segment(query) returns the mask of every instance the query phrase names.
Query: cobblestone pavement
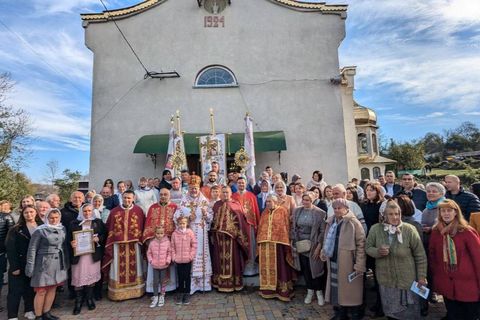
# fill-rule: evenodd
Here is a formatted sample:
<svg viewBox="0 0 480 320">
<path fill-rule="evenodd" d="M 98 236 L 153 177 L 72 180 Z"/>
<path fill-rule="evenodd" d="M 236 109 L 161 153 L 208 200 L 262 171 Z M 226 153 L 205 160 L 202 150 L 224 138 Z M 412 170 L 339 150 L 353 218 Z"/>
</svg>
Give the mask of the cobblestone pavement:
<svg viewBox="0 0 480 320">
<path fill-rule="evenodd" d="M 61 307 L 52 311 L 53 315 L 60 316 L 62 320 L 77 319 L 94 319 L 98 320 L 115 319 L 123 320 L 132 319 L 136 320 L 153 319 L 161 320 L 166 319 L 260 319 L 268 320 L 281 319 L 291 320 L 296 319 L 330 319 L 333 315 L 331 305 L 318 306 L 315 299 L 311 305 L 305 305 L 303 301 L 306 289 L 297 288 L 294 300 L 290 303 L 286 303 L 275 300 L 266 300 L 260 297 L 252 287 L 241 292 L 229 294 L 219 293 L 215 291 L 207 293 L 197 293 L 192 297 L 190 305 L 175 305 L 173 301 L 174 293 L 167 293 L 165 306 L 153 309 L 149 308 L 150 299 L 148 295 L 138 299 L 120 302 L 112 302 L 105 298 L 97 303 L 97 309 L 92 311 L 84 307 L 81 314 L 77 316 L 72 315 L 73 301 L 65 299 L 66 293 L 62 293 L 59 300 Z M 445 313 L 443 303 L 430 304 L 430 315 L 424 319 L 441 319 Z M 2 293 L 2 306 L 6 306 L 6 287 Z M 6 311 L 0 313 L 0 319 L 7 319 Z M 367 316 L 363 319 L 369 319 L 367 310 Z M 372 296 L 371 291 L 367 297 Z"/>
</svg>

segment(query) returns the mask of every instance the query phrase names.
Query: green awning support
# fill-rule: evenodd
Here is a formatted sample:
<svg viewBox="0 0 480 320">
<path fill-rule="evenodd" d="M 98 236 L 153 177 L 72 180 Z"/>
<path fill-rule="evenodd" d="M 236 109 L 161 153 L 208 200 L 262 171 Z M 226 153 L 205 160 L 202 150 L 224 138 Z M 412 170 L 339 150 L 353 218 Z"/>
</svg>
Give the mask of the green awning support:
<svg viewBox="0 0 480 320">
<path fill-rule="evenodd" d="M 254 132 L 254 137 L 255 151 L 259 152 L 280 151 L 287 150 L 286 145 L 285 136 L 283 131 L 269 131 L 265 132 Z M 169 135 L 167 134 L 159 134 L 155 135 L 145 135 L 138 140 L 133 152 L 135 153 L 154 154 L 166 154 L 168 149 Z M 185 150 L 187 154 L 199 154 L 199 144 L 198 137 L 205 135 L 201 133 L 197 134 L 194 133 L 184 134 Z M 230 151 L 232 154 L 239 150 L 244 141 L 244 133 L 234 133 L 230 134 L 226 134 L 227 152 Z"/>
</svg>

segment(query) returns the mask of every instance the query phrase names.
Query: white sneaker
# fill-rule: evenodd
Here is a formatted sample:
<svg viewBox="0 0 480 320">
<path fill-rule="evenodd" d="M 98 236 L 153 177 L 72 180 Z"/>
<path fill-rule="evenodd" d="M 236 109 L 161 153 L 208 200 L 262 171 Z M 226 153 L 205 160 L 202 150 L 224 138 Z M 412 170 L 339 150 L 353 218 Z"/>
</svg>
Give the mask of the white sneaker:
<svg viewBox="0 0 480 320">
<path fill-rule="evenodd" d="M 24 316 L 26 318 L 30 320 L 35 320 L 36 317 L 35 314 L 31 311 L 27 312 L 26 312 Z"/>
<path fill-rule="evenodd" d="M 160 295 L 158 301 L 157 307 L 160 307 L 164 306 L 165 302 L 164 297 L 164 295 Z"/>
<path fill-rule="evenodd" d="M 323 306 L 325 303 L 322 291 L 320 290 L 321 291 L 316 291 L 317 301 L 319 306 Z"/>
<path fill-rule="evenodd" d="M 10 318 L 7 320 L 18 320 L 18 318 Z"/>
<path fill-rule="evenodd" d="M 306 304 L 310 304 L 312 301 L 314 293 L 314 290 L 308 289 L 307 292 L 307 294 L 304 300 L 305 305 Z"/>
<path fill-rule="evenodd" d="M 159 297 L 158 296 L 154 296 L 150 305 L 150 308 L 153 308 L 157 306 L 159 299 Z"/>
</svg>

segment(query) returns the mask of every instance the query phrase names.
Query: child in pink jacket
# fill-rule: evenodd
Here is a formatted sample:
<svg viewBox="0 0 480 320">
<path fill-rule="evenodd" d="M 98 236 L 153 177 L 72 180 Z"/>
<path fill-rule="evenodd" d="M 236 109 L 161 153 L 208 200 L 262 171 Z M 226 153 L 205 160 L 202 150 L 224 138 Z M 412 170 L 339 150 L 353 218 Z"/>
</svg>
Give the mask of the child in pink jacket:
<svg viewBox="0 0 480 320">
<path fill-rule="evenodd" d="M 154 293 L 150 307 L 151 308 L 163 306 L 165 302 L 164 299 L 166 286 L 164 283 L 167 269 L 171 261 L 171 244 L 169 238 L 165 233 L 163 227 L 157 227 L 155 230 L 155 238 L 150 241 L 147 252 L 147 256 L 148 262 L 152 265 L 153 275 L 153 283 Z M 160 296 L 158 295 L 159 285 L 161 294 Z"/>
<path fill-rule="evenodd" d="M 196 253 L 197 245 L 197 241 L 195 235 L 192 230 L 188 228 L 189 221 L 187 217 L 182 216 L 177 219 L 178 227 L 173 233 L 171 239 L 172 257 L 172 261 L 176 263 L 177 267 L 178 282 L 179 286 L 177 289 L 179 293 L 177 295 L 176 300 L 176 304 L 190 304 L 190 299 L 189 295 L 191 283 L 191 268 L 192 262 Z"/>
</svg>

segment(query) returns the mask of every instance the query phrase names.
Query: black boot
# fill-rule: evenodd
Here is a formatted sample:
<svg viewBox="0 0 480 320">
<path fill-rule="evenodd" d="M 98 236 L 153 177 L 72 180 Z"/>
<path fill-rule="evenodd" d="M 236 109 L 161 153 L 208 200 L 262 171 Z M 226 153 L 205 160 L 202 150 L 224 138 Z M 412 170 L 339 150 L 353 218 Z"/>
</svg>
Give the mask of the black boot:
<svg viewBox="0 0 480 320">
<path fill-rule="evenodd" d="M 86 288 L 86 296 L 87 306 L 89 310 L 94 310 L 96 307 L 93 296 L 93 292 L 94 288 L 93 286 Z"/>
<path fill-rule="evenodd" d="M 352 320 L 359 320 L 363 319 L 364 315 L 364 312 L 361 306 L 354 306 L 356 307 L 351 307 Z"/>
<path fill-rule="evenodd" d="M 75 291 L 75 300 L 74 304 L 73 315 L 77 315 L 80 314 L 83 303 L 83 290 L 77 290 L 79 291 Z"/>
<path fill-rule="evenodd" d="M 98 301 L 102 300 L 103 281 L 101 280 L 100 280 L 95 284 L 94 291 L 94 297 L 96 301 Z"/>
<path fill-rule="evenodd" d="M 348 311 L 346 307 L 338 306 L 334 306 L 334 313 L 335 315 L 329 320 L 347 320 L 349 319 L 347 314 L 347 310 Z"/>
<path fill-rule="evenodd" d="M 57 317 L 51 314 L 49 310 L 48 312 L 47 312 L 42 315 L 42 319 L 45 320 L 59 320 L 59 317 Z"/>
</svg>

